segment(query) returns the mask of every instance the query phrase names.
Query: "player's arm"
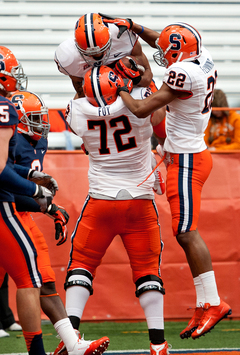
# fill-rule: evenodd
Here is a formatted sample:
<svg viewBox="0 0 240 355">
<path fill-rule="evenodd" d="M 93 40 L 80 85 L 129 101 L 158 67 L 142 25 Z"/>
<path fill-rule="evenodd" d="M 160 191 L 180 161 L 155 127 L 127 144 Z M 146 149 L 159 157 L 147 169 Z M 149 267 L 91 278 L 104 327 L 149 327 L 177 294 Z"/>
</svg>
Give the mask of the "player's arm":
<svg viewBox="0 0 240 355">
<path fill-rule="evenodd" d="M 82 86 L 83 82 L 83 78 L 78 77 L 74 76 L 70 76 L 70 77 L 72 81 L 73 86 L 76 91 L 77 94 L 75 95 L 74 99 L 80 98 L 85 96 L 83 92 L 83 88 Z"/>
<path fill-rule="evenodd" d="M 0 157 L 0 174 L 2 173 L 6 165 L 6 164 L 8 157 L 9 142 L 11 137 L 12 137 L 13 132 L 13 128 L 11 127 L 1 127 L 0 130 L 0 144 L 1 148 Z"/>
<path fill-rule="evenodd" d="M 159 38 L 160 34 L 157 32 L 141 25 L 137 24 L 133 22 L 133 24 L 131 30 L 135 32 L 137 34 L 147 43 L 153 48 L 156 48 L 156 44 L 155 43 L 158 38 Z"/>
<path fill-rule="evenodd" d="M 181 95 L 178 91 L 174 90 L 169 87 L 164 83 L 163 83 L 160 89 L 156 92 L 149 96 L 145 99 L 141 100 L 137 100 L 132 97 L 127 91 L 124 87 L 118 87 L 118 92 L 128 109 L 136 116 L 140 118 L 146 117 L 155 111 L 171 102 L 173 100 Z"/>
<path fill-rule="evenodd" d="M 142 48 L 142 47 L 139 41 L 137 41 L 137 42 L 133 49 L 131 54 L 135 57 L 136 57 L 137 61 L 145 68 L 145 70 L 142 76 L 140 81 L 137 85 L 137 86 L 144 87 L 148 87 L 150 84 L 152 80 L 153 75 L 152 72 L 149 62 L 145 54 L 143 53 Z"/>
</svg>

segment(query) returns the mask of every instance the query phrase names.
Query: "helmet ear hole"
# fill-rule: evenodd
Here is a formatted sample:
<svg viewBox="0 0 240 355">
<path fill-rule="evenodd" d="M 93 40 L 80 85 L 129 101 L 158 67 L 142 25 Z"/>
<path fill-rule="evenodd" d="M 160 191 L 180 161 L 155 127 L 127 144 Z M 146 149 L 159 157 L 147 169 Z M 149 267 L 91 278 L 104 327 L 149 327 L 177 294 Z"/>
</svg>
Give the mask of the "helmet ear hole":
<svg viewBox="0 0 240 355">
<path fill-rule="evenodd" d="M 176 58 L 178 54 L 177 53 L 173 53 L 172 56 L 172 58 Z"/>
</svg>

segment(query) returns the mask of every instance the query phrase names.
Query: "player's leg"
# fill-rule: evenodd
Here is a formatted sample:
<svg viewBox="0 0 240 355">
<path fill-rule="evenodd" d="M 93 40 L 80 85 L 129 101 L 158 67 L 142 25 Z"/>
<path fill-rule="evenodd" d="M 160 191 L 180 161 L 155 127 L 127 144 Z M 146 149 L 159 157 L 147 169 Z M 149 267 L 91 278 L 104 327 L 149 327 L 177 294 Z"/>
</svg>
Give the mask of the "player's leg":
<svg viewBox="0 0 240 355">
<path fill-rule="evenodd" d="M 162 245 L 160 233 L 160 226 L 158 220 L 158 215 L 155 202 L 151 200 L 132 200 L 131 210 L 128 206 L 128 212 L 125 223 L 127 227 L 125 233 L 121 235 L 123 240 L 124 245 L 128 253 L 133 273 L 133 279 L 136 285 L 136 295 L 139 299 L 140 304 L 145 314 L 148 328 L 150 343 L 150 351 L 151 355 L 159 354 L 164 355 L 168 353 L 168 344 L 164 337 L 163 295 L 165 294 L 162 281 L 160 277 L 160 268 Z"/>
<path fill-rule="evenodd" d="M 64 287 L 66 291 L 66 310 L 73 326 L 77 331 L 80 326 L 81 317 L 89 296 L 93 293 L 92 283 L 95 273 L 95 271 L 113 238 L 113 235 L 108 233 L 109 225 L 101 223 L 103 214 L 107 215 L 106 209 L 108 208 L 105 204 L 105 200 L 98 200 L 87 198 L 81 214 L 77 222 L 77 225 L 71 238 L 72 244 L 70 255 L 70 259 Z M 92 342 L 89 349 L 93 351 L 97 354 L 101 354 L 107 349 L 109 342 L 107 336 Z M 60 342 L 59 347 L 64 346 L 64 342 Z"/>
<path fill-rule="evenodd" d="M 0 218 L 1 232 L 4 238 L 0 238 L 0 255 L 1 265 L 12 278 L 17 286 L 17 307 L 20 323 L 22 327 L 29 355 L 45 355 L 42 339 L 39 291 L 41 284 L 41 276 L 38 270 L 36 261 L 37 257 L 36 249 L 30 237 L 26 231 L 19 216 L 16 211 L 14 204 L 5 202 L 0 203 Z M 14 258 L 14 264 L 12 261 Z"/>
<path fill-rule="evenodd" d="M 188 325 L 180 334 L 180 338 L 188 338 L 200 325 L 203 317 L 205 304 L 209 304 L 212 306 L 219 306 L 220 302 L 214 272 L 212 266 L 211 256 L 206 244 L 198 232 L 197 227 L 200 210 L 202 188 L 210 173 L 212 166 L 212 159 L 208 149 L 198 154 L 172 154 L 171 159 L 172 164 L 169 165 L 167 174 L 167 197 L 171 207 L 173 232 L 176 237 L 179 244 L 183 249 L 185 253 L 192 274 L 196 292 L 196 308 L 193 316 Z M 204 327 L 200 336 L 204 334 L 217 323 L 214 321 L 209 322 L 209 326 Z M 224 317 L 230 310 L 229 305 L 224 311 Z"/>
</svg>

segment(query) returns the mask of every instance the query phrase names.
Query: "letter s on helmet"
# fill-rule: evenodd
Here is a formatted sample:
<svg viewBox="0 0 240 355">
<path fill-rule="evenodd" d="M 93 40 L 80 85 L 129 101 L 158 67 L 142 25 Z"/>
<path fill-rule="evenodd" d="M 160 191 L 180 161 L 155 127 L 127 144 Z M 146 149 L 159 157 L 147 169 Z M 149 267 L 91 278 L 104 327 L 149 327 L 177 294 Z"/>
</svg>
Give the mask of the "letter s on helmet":
<svg viewBox="0 0 240 355">
<path fill-rule="evenodd" d="M 0 89 L 1 89 L 7 92 L 11 92 L 22 89 L 26 89 L 27 85 L 27 77 L 24 73 L 23 69 L 21 65 L 17 60 L 13 53 L 7 48 L 3 46 L 0 46 Z"/>
<path fill-rule="evenodd" d="M 161 66 L 168 67 L 174 63 L 182 61 L 193 61 L 201 55 L 201 36 L 197 30 L 193 27 L 185 23 L 180 22 L 169 25 L 163 29 L 159 37 L 156 41 L 156 47 L 158 51 L 152 55 L 156 63 Z"/>
<path fill-rule="evenodd" d="M 77 21 L 75 29 L 75 43 L 77 48 L 85 61 L 91 66 L 99 66 L 105 64 L 110 54 L 111 44 L 112 42 L 110 32 L 107 26 L 103 23 L 102 18 L 99 14 L 92 13 L 88 13 L 83 16 Z"/>
<path fill-rule="evenodd" d="M 83 88 L 84 93 L 89 102 L 94 106 L 101 107 L 112 104 L 118 97 L 117 92 L 118 83 L 120 79 L 112 69 L 106 66 L 102 66 L 100 67 L 94 67 L 85 74 Z"/>
<path fill-rule="evenodd" d="M 38 140 L 42 137 L 47 138 L 50 128 L 48 112 L 48 108 L 45 106 L 43 101 L 37 94 L 26 91 L 17 91 L 19 92 L 14 92 L 10 99 L 15 106 L 18 114 L 19 122 L 17 130 L 22 133 L 28 135 L 34 140 Z"/>
</svg>

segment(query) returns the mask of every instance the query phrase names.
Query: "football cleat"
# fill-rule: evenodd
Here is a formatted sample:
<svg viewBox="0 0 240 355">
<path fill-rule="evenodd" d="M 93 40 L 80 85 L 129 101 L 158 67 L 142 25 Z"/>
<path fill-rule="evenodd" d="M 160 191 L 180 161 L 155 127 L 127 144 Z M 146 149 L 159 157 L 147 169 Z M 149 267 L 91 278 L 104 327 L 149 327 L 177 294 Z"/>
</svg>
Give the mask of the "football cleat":
<svg viewBox="0 0 240 355">
<path fill-rule="evenodd" d="M 155 180 L 153 190 L 156 194 L 160 195 L 164 194 L 165 190 L 165 182 L 159 168 L 158 166 L 154 173 Z M 151 153 L 152 157 L 151 156 L 152 169 L 154 169 L 157 164 L 156 157 L 155 159 L 155 155 L 152 151 Z"/>
<path fill-rule="evenodd" d="M 103 338 L 97 340 L 91 341 L 86 341 L 82 339 L 78 339 L 78 341 L 75 345 L 73 350 L 70 352 L 68 352 L 68 355 L 101 355 L 107 348 L 109 344 L 109 338 L 107 337 L 101 337 Z"/>
<path fill-rule="evenodd" d="M 55 350 L 53 354 L 54 355 L 67 355 L 68 353 L 66 349 L 66 347 L 63 341 L 61 340 L 59 343 L 58 347 Z M 78 337 L 78 339 L 81 339 L 81 335 L 79 331 L 77 330 L 75 330 L 75 332 Z"/>
<path fill-rule="evenodd" d="M 150 346 L 150 355 L 165 355 L 169 354 L 168 348 L 168 344 L 166 340 L 164 343 L 157 345 L 155 345 L 151 343 Z"/>
<path fill-rule="evenodd" d="M 210 330 L 214 328 L 214 326 L 224 318 L 228 317 L 227 316 L 232 314 L 232 310 L 228 304 L 221 300 L 220 305 L 216 306 L 212 306 L 208 303 L 205 303 L 204 308 L 204 312 L 200 322 L 196 330 L 191 335 L 193 339 L 196 339 L 209 332 L 210 332 Z"/>
<path fill-rule="evenodd" d="M 196 307 L 194 312 L 193 316 L 189 322 L 187 326 L 180 334 L 180 336 L 182 339 L 191 337 L 191 335 L 197 328 L 200 323 L 200 321 L 204 312 L 204 311 L 203 307 Z"/>
</svg>

